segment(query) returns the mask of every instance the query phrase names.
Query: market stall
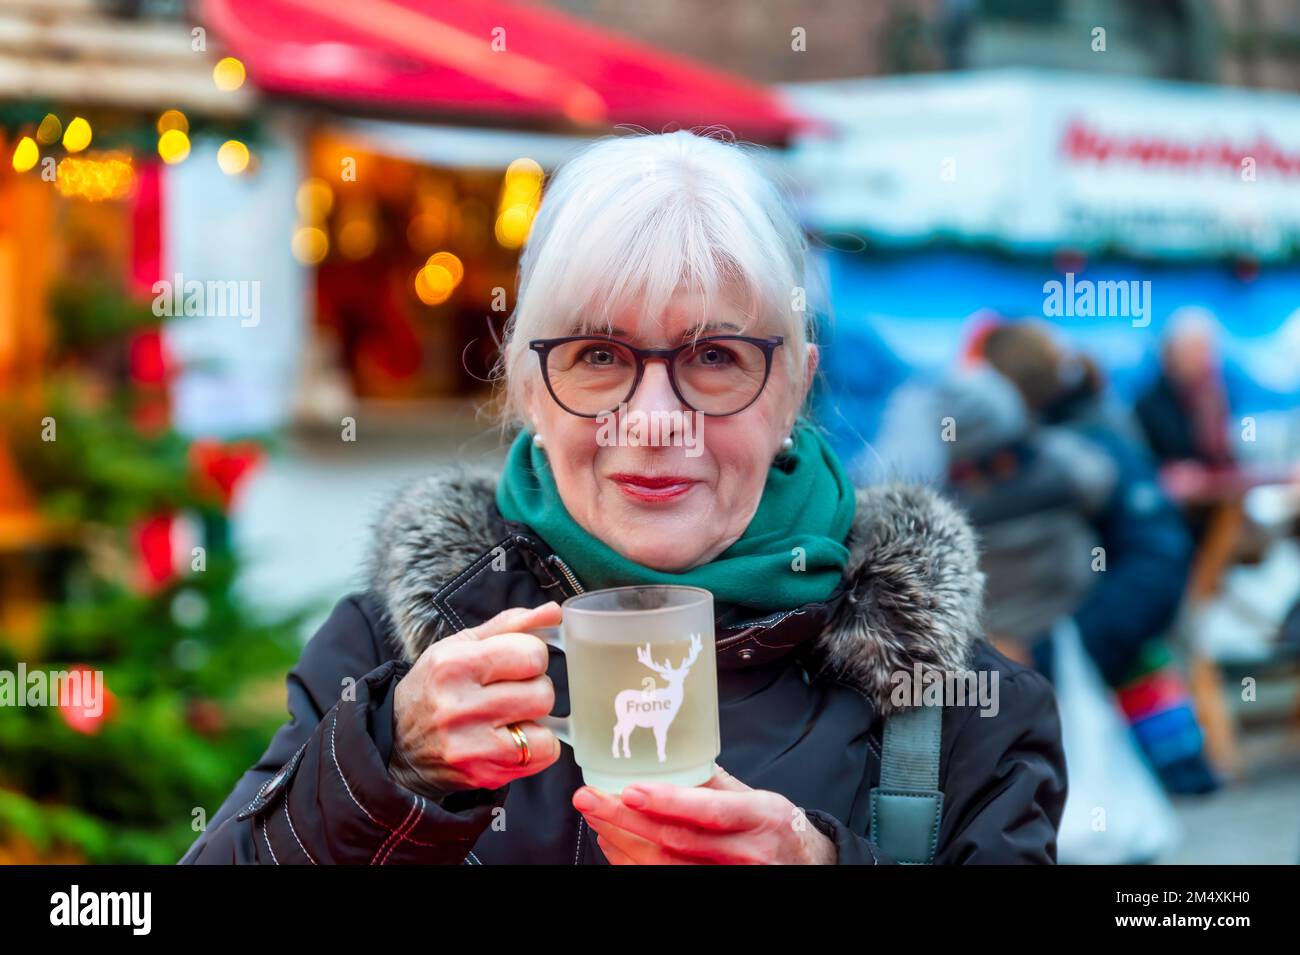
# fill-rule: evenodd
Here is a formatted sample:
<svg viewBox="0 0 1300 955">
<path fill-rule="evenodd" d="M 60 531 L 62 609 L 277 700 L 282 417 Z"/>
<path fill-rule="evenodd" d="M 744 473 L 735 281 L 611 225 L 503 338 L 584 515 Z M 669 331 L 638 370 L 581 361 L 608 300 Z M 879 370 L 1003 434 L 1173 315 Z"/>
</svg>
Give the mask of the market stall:
<svg viewBox="0 0 1300 955">
<path fill-rule="evenodd" d="M 517 257 L 539 204 L 546 172 L 589 139 L 625 128 L 666 129 L 708 125 L 754 141 L 781 145 L 802 125 L 770 90 L 603 30 L 543 6 L 497 2 L 450 4 L 400 0 L 362 7 L 340 0 L 207 0 L 199 6 L 199 18 L 248 69 L 250 81 L 266 95 L 270 109 L 300 116 L 303 178 L 291 231 L 294 255 L 309 276 L 315 303 L 304 336 L 283 342 L 304 364 L 292 417 L 337 428 L 339 417 L 358 400 L 416 411 L 418 403 L 483 397 L 500 333 L 511 308 Z"/>
</svg>

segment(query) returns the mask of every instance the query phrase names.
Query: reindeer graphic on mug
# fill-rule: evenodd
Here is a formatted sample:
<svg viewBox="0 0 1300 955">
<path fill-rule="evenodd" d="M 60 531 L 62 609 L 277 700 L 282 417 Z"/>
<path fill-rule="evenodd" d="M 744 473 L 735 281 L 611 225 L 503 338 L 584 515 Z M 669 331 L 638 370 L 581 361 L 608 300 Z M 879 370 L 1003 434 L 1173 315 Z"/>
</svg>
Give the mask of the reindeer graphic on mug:
<svg viewBox="0 0 1300 955">
<path fill-rule="evenodd" d="M 666 741 L 668 730 L 681 707 L 684 690 L 683 683 L 702 648 L 700 633 L 693 633 L 691 637 L 690 649 L 686 657 L 678 667 L 674 668 L 667 661 L 658 664 L 652 659 L 650 643 L 636 649 L 639 662 L 661 676 L 668 684 L 665 688 L 626 689 L 619 692 L 615 699 L 616 724 L 613 732 L 612 753 L 615 758 L 620 758 L 620 743 L 622 750 L 621 756 L 631 758 L 629 738 L 633 730 L 639 727 L 651 728 L 654 733 L 659 763 L 666 761 Z"/>
</svg>

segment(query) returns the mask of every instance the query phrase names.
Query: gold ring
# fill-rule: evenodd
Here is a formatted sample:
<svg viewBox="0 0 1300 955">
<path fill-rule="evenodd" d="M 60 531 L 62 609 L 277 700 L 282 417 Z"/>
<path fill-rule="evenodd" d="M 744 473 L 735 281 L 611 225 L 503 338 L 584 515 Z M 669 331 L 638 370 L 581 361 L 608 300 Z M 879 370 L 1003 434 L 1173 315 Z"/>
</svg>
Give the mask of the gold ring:
<svg viewBox="0 0 1300 955">
<path fill-rule="evenodd" d="M 525 734 L 521 727 L 517 724 L 512 723 L 505 726 L 511 734 L 519 750 L 520 754 L 519 765 L 525 765 L 529 763 L 531 755 L 529 745 Z"/>
</svg>

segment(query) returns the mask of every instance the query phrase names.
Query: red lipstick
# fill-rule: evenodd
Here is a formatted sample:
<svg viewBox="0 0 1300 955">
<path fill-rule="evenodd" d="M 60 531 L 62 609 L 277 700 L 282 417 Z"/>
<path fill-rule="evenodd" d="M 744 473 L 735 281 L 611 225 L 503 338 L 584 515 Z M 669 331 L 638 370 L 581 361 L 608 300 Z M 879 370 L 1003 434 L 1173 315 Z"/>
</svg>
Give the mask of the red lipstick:
<svg viewBox="0 0 1300 955">
<path fill-rule="evenodd" d="M 675 475 L 641 475 L 629 473 L 617 473 L 609 476 L 626 496 L 634 500 L 645 503 L 663 503 L 676 500 L 688 492 L 694 484 L 699 483 L 696 479 Z"/>
</svg>

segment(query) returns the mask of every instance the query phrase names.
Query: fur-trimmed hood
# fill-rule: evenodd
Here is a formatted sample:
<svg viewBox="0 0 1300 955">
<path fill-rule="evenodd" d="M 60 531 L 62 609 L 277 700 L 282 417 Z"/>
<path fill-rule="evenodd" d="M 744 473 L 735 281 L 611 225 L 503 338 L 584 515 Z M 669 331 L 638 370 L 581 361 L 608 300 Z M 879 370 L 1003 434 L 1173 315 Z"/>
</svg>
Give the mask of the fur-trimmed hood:
<svg viewBox="0 0 1300 955">
<path fill-rule="evenodd" d="M 892 675 L 900 671 L 966 669 L 972 642 L 980 637 L 983 588 L 975 536 L 960 512 L 930 489 L 917 485 L 892 484 L 858 489 L 856 515 L 847 541 L 850 557 L 840 589 L 825 607 L 825 621 L 814 638 L 829 668 L 866 694 L 883 714 L 891 712 Z M 486 560 L 511 532 L 495 507 L 496 474 L 455 469 L 424 476 L 401 489 L 382 512 L 376 526 L 371 563 L 371 587 L 379 596 L 402 656 L 411 662 L 433 641 L 459 628 L 436 599 L 447 584 Z M 783 612 L 753 623 L 755 628 L 774 627 L 793 614 Z"/>
</svg>

